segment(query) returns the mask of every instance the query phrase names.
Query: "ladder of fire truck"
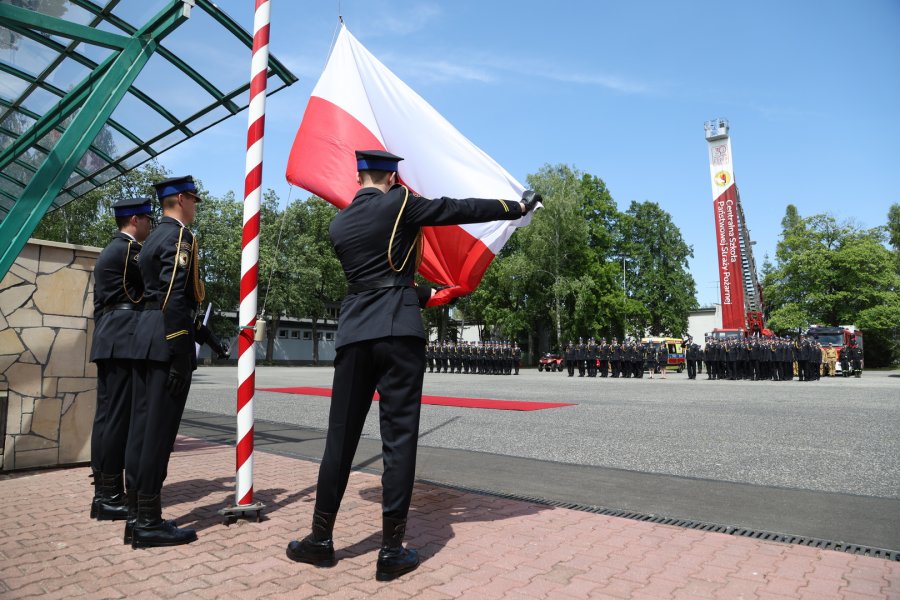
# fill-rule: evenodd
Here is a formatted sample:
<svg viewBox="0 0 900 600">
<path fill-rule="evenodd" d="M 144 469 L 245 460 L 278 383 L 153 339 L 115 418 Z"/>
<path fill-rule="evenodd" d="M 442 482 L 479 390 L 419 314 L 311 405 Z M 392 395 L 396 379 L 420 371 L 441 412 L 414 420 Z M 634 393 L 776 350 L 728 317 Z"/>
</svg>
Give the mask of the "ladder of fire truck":
<svg viewBox="0 0 900 600">
<path fill-rule="evenodd" d="M 744 289 L 745 309 L 748 313 L 763 311 L 761 292 L 761 287 L 759 283 L 750 237 L 740 196 L 740 190 L 736 188 L 737 196 L 737 212 L 739 224 L 739 240 L 742 259 L 742 275 Z"/>
</svg>

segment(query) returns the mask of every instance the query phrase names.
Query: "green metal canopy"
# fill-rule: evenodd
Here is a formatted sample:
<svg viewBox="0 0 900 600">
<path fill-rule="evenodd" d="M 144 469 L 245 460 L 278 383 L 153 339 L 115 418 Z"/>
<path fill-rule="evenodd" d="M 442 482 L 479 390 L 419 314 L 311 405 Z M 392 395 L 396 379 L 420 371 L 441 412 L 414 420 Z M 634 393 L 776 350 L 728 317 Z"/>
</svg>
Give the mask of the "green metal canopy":
<svg viewBox="0 0 900 600">
<path fill-rule="evenodd" d="M 208 0 L 0 0 L 0 279 L 6 272 L 43 216 L 244 109 L 249 102 L 249 69 L 252 34 Z M 298 79 L 274 57 L 269 57 L 269 95 L 295 83 Z M 245 0 L 250 13 L 252 2 Z"/>
</svg>

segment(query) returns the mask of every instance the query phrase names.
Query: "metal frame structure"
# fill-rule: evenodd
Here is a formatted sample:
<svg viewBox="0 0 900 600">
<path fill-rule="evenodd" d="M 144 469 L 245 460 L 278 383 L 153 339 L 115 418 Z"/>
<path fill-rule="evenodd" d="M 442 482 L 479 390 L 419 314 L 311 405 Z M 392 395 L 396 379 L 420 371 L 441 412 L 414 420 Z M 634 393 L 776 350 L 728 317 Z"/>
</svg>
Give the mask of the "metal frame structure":
<svg viewBox="0 0 900 600">
<path fill-rule="evenodd" d="M 246 108 L 238 99 L 249 90 L 249 81 L 229 90 L 221 90 L 176 53 L 162 45 L 162 40 L 188 19 L 192 8 L 199 8 L 249 49 L 252 45 L 252 35 L 208 0 L 167 0 L 161 10 L 143 26 L 131 25 L 113 12 L 124 0 L 68 0 L 68 4 L 90 14 L 90 22 L 84 25 L 9 4 L 0 4 L 0 27 L 58 54 L 36 75 L 0 60 L 0 73 L 25 82 L 25 90 L 14 99 L 0 98 L 0 242 L 0 279 L 4 276 L 44 214 L 73 200 Z M 154 52 L 184 74 L 214 101 L 181 120 L 150 94 L 134 85 L 135 80 Z M 165 129 L 145 140 L 110 116 L 128 92 L 167 122 Z M 49 77 L 68 58 L 91 71 L 66 92 L 50 82 Z M 117 156 L 111 156 L 94 142 L 105 126 L 134 145 Z M 269 58 L 267 77 L 276 79 L 271 94 L 298 81 L 277 59 Z M 22 105 L 36 89 L 60 99 L 42 115 Z M 112 51 L 100 63 L 88 57 L 82 49 L 87 44 Z M 24 132 L 16 132 L 8 126 L 11 116 L 32 122 Z M 198 121 L 221 106 L 226 114 L 209 122 Z M 121 33 L 100 29 L 101 25 Z M 84 163 L 88 152 L 93 160 Z"/>
</svg>

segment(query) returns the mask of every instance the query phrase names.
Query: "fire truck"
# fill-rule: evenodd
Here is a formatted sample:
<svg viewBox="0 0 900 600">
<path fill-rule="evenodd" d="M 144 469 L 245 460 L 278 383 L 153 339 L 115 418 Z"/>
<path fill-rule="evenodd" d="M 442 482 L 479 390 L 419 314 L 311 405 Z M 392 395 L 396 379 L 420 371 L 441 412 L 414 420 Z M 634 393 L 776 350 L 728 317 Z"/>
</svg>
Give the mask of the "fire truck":
<svg viewBox="0 0 900 600">
<path fill-rule="evenodd" d="M 840 358 L 841 352 L 854 344 L 863 351 L 863 333 L 853 325 L 831 326 L 825 326 L 813 325 L 806 331 L 806 336 L 813 338 L 825 348 L 833 344 L 838 352 L 838 358 L 837 371 L 841 372 Z"/>
<path fill-rule="evenodd" d="M 715 223 L 717 238 L 717 256 L 722 314 L 722 327 L 714 329 L 708 336 L 718 339 L 735 337 L 772 336 L 772 332 L 764 326 L 762 289 L 759 283 L 750 237 L 734 176 L 731 140 L 729 134 L 729 122 L 725 119 L 719 118 L 705 123 L 704 127 L 708 148 Z"/>
</svg>

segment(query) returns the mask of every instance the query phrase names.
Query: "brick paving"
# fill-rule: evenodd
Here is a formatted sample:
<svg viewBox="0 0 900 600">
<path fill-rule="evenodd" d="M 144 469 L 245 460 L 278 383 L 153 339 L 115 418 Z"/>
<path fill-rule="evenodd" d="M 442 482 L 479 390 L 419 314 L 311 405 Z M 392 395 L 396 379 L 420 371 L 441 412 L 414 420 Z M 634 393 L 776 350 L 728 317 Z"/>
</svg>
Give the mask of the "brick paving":
<svg viewBox="0 0 900 600">
<path fill-rule="evenodd" d="M 165 516 L 198 530 L 199 541 L 182 547 L 133 550 L 121 544 L 122 524 L 89 520 L 88 509 L 92 493 L 86 467 L 0 476 L 0 597 L 4 598 L 172 598 L 424 598 L 529 598 L 809 600 L 836 598 L 848 600 L 900 599 L 900 563 L 842 553 L 647 523 L 467 493 L 424 484 L 416 485 L 407 537 L 408 542 L 419 549 L 424 561 L 418 570 L 391 583 L 375 582 L 374 565 L 380 540 L 380 482 L 378 476 L 353 472 L 335 530 L 338 565 L 328 570 L 290 562 L 283 553 L 288 540 L 305 534 L 310 523 L 317 463 L 256 452 L 256 498 L 267 504 L 263 523 L 241 521 L 226 527 L 216 512 L 233 500 L 233 449 L 180 437 L 163 492 Z"/>
</svg>

